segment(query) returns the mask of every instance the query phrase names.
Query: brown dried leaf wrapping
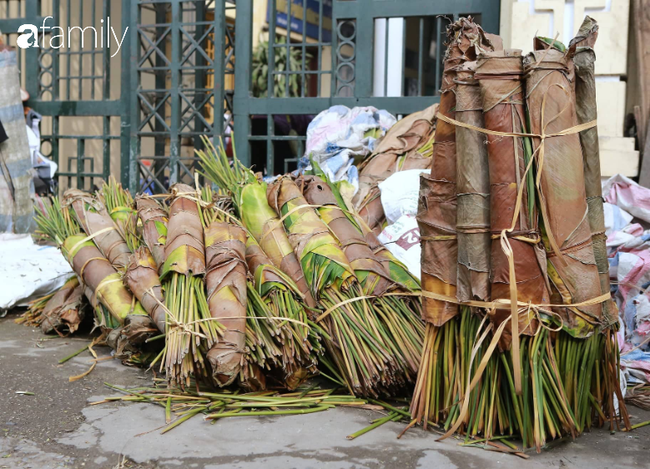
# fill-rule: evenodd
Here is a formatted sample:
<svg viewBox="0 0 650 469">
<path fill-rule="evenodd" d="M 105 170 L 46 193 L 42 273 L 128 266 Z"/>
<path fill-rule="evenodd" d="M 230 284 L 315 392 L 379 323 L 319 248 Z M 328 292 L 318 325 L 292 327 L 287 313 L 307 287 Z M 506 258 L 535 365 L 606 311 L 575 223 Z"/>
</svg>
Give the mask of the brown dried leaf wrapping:
<svg viewBox="0 0 650 469">
<path fill-rule="evenodd" d="M 359 166 L 360 174 L 371 168 L 376 164 L 383 166 L 378 160 L 382 159 L 385 155 L 391 154 L 396 156 L 402 155 L 420 147 L 427 141 L 433 132 L 434 118 L 438 108 L 438 104 L 434 104 L 423 110 L 410 114 L 399 121 L 389 129 L 385 136 L 380 141 L 377 145 L 372 155 L 362 162 Z M 370 171 L 371 175 L 377 172 Z"/>
<path fill-rule="evenodd" d="M 148 339 L 158 332 L 156 325 L 148 315 L 129 315 L 125 320 L 124 326 L 121 330 L 120 342 L 118 344 L 117 356 L 119 357 L 119 347 L 128 347 L 130 351 L 137 351 L 146 341 Z"/>
<path fill-rule="evenodd" d="M 145 243 L 149 248 L 158 268 L 164 263 L 165 257 L 165 247 L 167 235 L 167 230 L 168 218 L 166 212 L 155 199 L 147 196 L 138 196 L 135 200 L 139 218 L 141 219 L 143 228 L 142 235 Z"/>
<path fill-rule="evenodd" d="M 222 387 L 232 383 L 239 373 L 242 365 L 245 343 L 247 296 L 247 272 L 245 256 L 246 246 L 246 233 L 241 227 L 221 222 L 213 222 L 205 230 L 206 257 L 207 261 L 206 286 L 210 315 L 225 327 L 221 340 L 208 351 L 207 357 L 211 365 L 214 378 Z"/>
<path fill-rule="evenodd" d="M 375 255 L 382 264 L 385 270 L 389 270 L 388 263 L 393 261 L 400 262 L 394 256 L 379 240 L 376 234 L 364 220 L 357 215 L 356 219 L 359 224 L 363 236 L 366 242 Z"/>
<path fill-rule="evenodd" d="M 421 274 L 421 285 L 423 291 L 436 293 L 451 297 L 456 297 L 457 246 L 455 229 L 456 207 L 456 191 L 455 184 L 433 180 L 430 175 L 422 174 L 420 178 L 420 191 L 419 208 L 417 218 L 421 236 L 422 257 Z M 456 304 L 431 299 L 423 295 L 423 320 L 439 327 L 457 314 L 458 308 Z M 452 220 L 454 224 L 442 224 Z M 442 281 L 445 277 L 449 282 Z"/>
<path fill-rule="evenodd" d="M 140 302 L 145 310 L 156 325 L 160 332 L 165 333 L 166 315 L 162 287 L 157 271 L 158 267 L 148 247 L 142 245 L 132 256 L 124 278 L 125 283 L 134 295 Z"/>
<path fill-rule="evenodd" d="M 360 216 L 371 229 L 375 236 L 379 236 L 383 230 L 386 219 L 382 204 L 380 191 L 378 187 L 373 187 L 369 192 L 366 199 L 361 204 L 358 210 Z"/>
<path fill-rule="evenodd" d="M 78 328 L 84 316 L 81 306 L 84 288 L 79 282 L 78 277 L 73 277 L 62 286 L 46 304 L 41 314 L 43 319 L 40 325 L 42 332 L 46 334 L 56 331 L 61 331 L 66 328 L 70 333 L 74 333 Z"/>
<path fill-rule="evenodd" d="M 579 135 L 575 133 L 546 139 L 543 154 L 543 169 L 538 176 L 540 180 L 540 200 L 546 233 L 544 239 L 547 246 L 548 274 L 551 284 L 551 299 L 554 304 L 578 303 L 601 296 L 600 281 L 592 245 L 588 218 L 582 152 Z M 554 49 L 534 51 L 525 58 L 527 101 L 532 133 L 555 133 L 577 126 L 577 119 L 572 90 L 573 64 L 570 57 Z M 602 321 L 602 306 L 598 304 L 577 308 L 556 308 L 566 330 L 576 336 L 589 335 L 593 330 L 588 323 Z M 559 256 L 549 248 L 552 235 L 560 251 Z M 540 138 L 533 138 L 534 150 L 540 147 Z"/>
<path fill-rule="evenodd" d="M 489 277 L 490 255 L 490 190 L 487 149 L 484 135 L 477 131 L 459 127 L 456 131 L 457 165 L 457 221 L 456 225 L 458 245 L 457 297 L 460 301 L 477 300 L 489 300 Z M 458 68 L 456 82 L 456 120 L 480 128 L 484 127 L 483 110 L 479 84 L 474 78 L 475 62 L 468 62 Z"/>
<path fill-rule="evenodd" d="M 170 205 L 166 244 L 165 245 L 165 261 L 160 272 L 162 279 L 171 271 L 186 275 L 203 275 L 205 271 L 205 251 L 203 237 L 203 229 L 198 211 L 196 191 L 188 185 L 182 184 L 177 184 L 172 187 L 172 194 L 173 200 Z"/>
<path fill-rule="evenodd" d="M 380 193 L 378 185 L 394 173 L 411 169 L 425 169 L 431 166 L 431 156 L 423 156 L 418 150 L 429 141 L 434 130 L 435 115 L 439 104 L 435 104 L 422 111 L 411 114 L 397 122 L 388 132 L 378 145 L 373 154 L 363 161 L 359 166 L 359 190 L 353 200 L 354 207 L 365 222 L 377 235 L 382 231 L 385 217 L 380 198 Z"/>
<path fill-rule="evenodd" d="M 259 365 L 252 363 L 245 363 L 242 368 L 238 385 L 250 392 L 264 391 L 267 387 L 266 382 L 266 376 L 263 369 Z"/>
<path fill-rule="evenodd" d="M 420 201 L 418 213 L 418 221 L 420 225 L 422 252 L 422 290 L 454 297 L 456 296 L 457 262 L 456 218 L 457 214 L 456 187 L 456 127 L 438 119 L 432 160 L 431 175 L 422 174 L 421 178 Z M 457 68 L 465 62 L 476 60 L 478 53 L 493 49 L 492 44 L 479 25 L 466 18 L 462 18 L 448 28 L 449 45 L 445 56 L 440 103 L 438 112 L 455 119 L 456 96 L 454 80 Z M 423 297 L 423 319 L 439 327 L 458 313 L 458 305 Z"/>
<path fill-rule="evenodd" d="M 76 218 L 84 231 L 89 236 L 93 236 L 93 241 L 99 249 L 112 265 L 119 269 L 125 268 L 128 264 L 130 255 L 130 251 L 126 243 L 120 234 L 104 205 L 90 194 L 76 189 L 68 189 L 64 195 L 64 201 L 65 205 L 69 205 L 73 208 Z"/>
<path fill-rule="evenodd" d="M 580 132 L 580 138 L 583 154 L 585 186 L 588 208 L 588 216 L 595 258 L 598 268 L 601 287 L 601 293 L 610 293 L 609 263 L 606 242 L 604 212 L 602 192 L 598 132 L 597 126 Z M 598 25 L 595 20 L 586 16 L 576 36 L 571 42 L 571 46 L 576 46 L 576 51 L 574 59 L 575 67 L 575 87 L 577 120 L 580 125 L 597 119 L 596 87 L 595 78 L 595 62 L 596 58 L 593 48 L 598 35 Z M 618 313 L 616 304 L 611 300 L 603 303 L 603 312 L 607 323 L 612 324 L 618 322 Z"/>
<path fill-rule="evenodd" d="M 114 357 L 117 359 L 127 359 L 132 355 L 139 352 L 143 344 L 156 332 L 156 328 L 151 319 L 145 315 L 131 315 L 126 318 L 124 325 L 108 331 L 105 341 L 108 346 L 114 350 Z"/>
<path fill-rule="evenodd" d="M 511 228 L 514 215 L 518 188 L 525 183 L 523 179 L 526 167 L 524 156 L 524 143 L 522 138 L 502 137 L 486 135 L 489 164 L 491 232 L 493 236 L 491 243 L 491 299 L 510 299 L 509 263 L 498 238 L 502 231 Z M 525 119 L 523 85 L 523 64 L 520 50 L 507 50 L 481 54 L 475 76 L 480 80 L 485 129 L 510 133 L 525 132 Z M 549 302 L 545 268 L 546 262 L 544 251 L 538 245 L 514 238 L 521 235 L 530 239 L 540 238 L 537 223 L 537 213 L 530 214 L 528 208 L 528 189 L 524 184 L 521 210 L 514 231 L 508 235 L 513 254 L 519 301 L 540 304 Z M 522 315 L 519 319 L 519 332 L 530 335 L 536 331 L 536 321 L 531 326 L 531 318 Z M 510 315 L 510 310 L 497 310 L 492 312 L 492 320 L 497 327 Z M 511 339 L 511 328 L 509 324 L 505 327 L 500 343 L 503 349 L 509 348 Z"/>
</svg>

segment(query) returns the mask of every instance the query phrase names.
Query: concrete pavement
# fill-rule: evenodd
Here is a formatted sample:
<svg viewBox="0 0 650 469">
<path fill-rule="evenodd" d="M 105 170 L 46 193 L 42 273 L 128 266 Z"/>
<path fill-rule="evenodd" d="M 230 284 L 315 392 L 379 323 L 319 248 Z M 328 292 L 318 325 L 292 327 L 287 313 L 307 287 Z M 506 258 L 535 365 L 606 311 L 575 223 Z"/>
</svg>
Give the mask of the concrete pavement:
<svg viewBox="0 0 650 469">
<path fill-rule="evenodd" d="M 160 435 L 160 427 L 164 425 L 164 409 L 153 405 L 115 403 L 93 406 L 89 404 L 113 393 L 103 382 L 129 387 L 151 384 L 151 374 L 139 369 L 126 367 L 114 360 L 100 361 L 92 374 L 71 384 L 67 377 L 79 374 L 88 369 L 91 356 L 85 352 L 61 366 L 56 362 L 87 344 L 89 338 L 82 336 L 71 338 L 45 337 L 38 330 L 14 324 L 15 314 L 0 320 L 0 468 L 147 468 L 242 468 L 371 468 L 396 467 L 400 469 L 433 467 L 437 469 L 522 467 L 527 468 L 650 468 L 650 426 L 631 433 L 618 432 L 612 435 L 605 429 L 595 430 L 575 440 L 555 443 L 540 455 L 533 454 L 527 462 L 514 456 L 477 449 L 460 447 L 455 439 L 435 442 L 435 435 L 418 428 L 410 430 L 401 440 L 395 439 L 405 426 L 401 423 L 389 423 L 353 441 L 346 440 L 345 436 L 368 425 L 378 414 L 368 410 L 339 408 L 315 414 L 280 417 L 238 418 L 228 419 L 212 425 L 197 416 L 165 435 Z M 630 406 L 633 422 L 650 420 L 650 413 Z M 109 349 L 97 348 L 98 356 L 108 356 Z M 17 390 L 33 392 L 33 396 L 16 394 Z"/>
</svg>

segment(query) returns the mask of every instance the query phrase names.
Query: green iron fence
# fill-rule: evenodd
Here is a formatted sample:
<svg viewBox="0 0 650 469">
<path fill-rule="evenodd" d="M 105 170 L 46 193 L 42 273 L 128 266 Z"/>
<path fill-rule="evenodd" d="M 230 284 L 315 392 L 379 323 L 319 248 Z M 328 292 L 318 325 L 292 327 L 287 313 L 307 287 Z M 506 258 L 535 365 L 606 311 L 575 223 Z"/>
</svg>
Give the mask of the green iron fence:
<svg viewBox="0 0 650 469">
<path fill-rule="evenodd" d="M 102 179 L 106 179 L 119 164 L 123 140 L 128 133 L 128 127 L 123 125 L 129 99 L 120 87 L 119 69 L 128 70 L 128 56 L 112 56 L 111 50 L 100 46 L 112 39 L 109 29 L 103 28 L 112 16 L 114 31 L 123 31 L 126 26 L 122 22 L 121 9 L 129 4 L 129 0 L 0 0 L 0 30 L 8 39 L 10 45 L 15 45 L 18 37 L 18 28 L 24 24 L 32 24 L 39 28 L 39 47 L 17 49 L 23 86 L 31 96 L 28 105 L 44 117 L 42 124 L 42 153 L 59 164 L 59 178 L 62 188 L 71 187 L 90 189 Z M 63 28 L 62 32 L 52 29 L 55 25 Z M 64 38 L 54 38 L 59 32 Z M 81 119 L 85 125 L 78 125 Z"/>
<path fill-rule="evenodd" d="M 81 33 L 65 48 L 40 47 L 19 51 L 23 82 L 31 97 L 29 105 L 46 117 L 43 127 L 43 153 L 59 162 L 61 185 L 89 189 L 110 174 L 119 173 L 124 184 L 134 191 L 166 191 L 173 182 L 192 182 L 197 163 L 193 150 L 201 148 L 200 135 L 207 135 L 215 142 L 233 129 L 238 158 L 268 174 L 291 170 L 306 148 L 305 128 L 311 117 L 333 105 L 372 106 L 403 116 L 438 101 L 446 25 L 460 16 L 473 15 L 488 32 L 498 33 L 500 0 L 0 0 L 0 29 L 14 44 L 20 24 L 41 25 L 47 15 L 51 25 L 102 27 L 110 15 L 120 33 L 129 28 L 120 54 L 112 58 L 110 49 L 80 45 Z M 258 46 L 253 50 L 253 20 L 264 22 Z"/>
<path fill-rule="evenodd" d="M 232 116 L 232 93 L 228 93 L 223 86 L 225 76 L 234 75 L 234 25 L 226 20 L 226 13 L 235 9 L 234 2 L 221 0 L 199 1 L 159 0 L 133 0 L 130 7 L 134 37 L 130 49 L 132 71 L 129 86 L 132 91 L 131 116 L 130 166 L 128 170 L 129 187 L 156 192 L 165 191 L 175 182 L 192 182 L 197 161 L 193 151 L 201 146 L 200 136 L 205 135 L 216 141 L 231 123 L 222 116 Z"/>
<path fill-rule="evenodd" d="M 234 125 L 237 156 L 246 163 L 275 172 L 286 171 L 291 163 L 303 154 L 306 135 L 280 135 L 276 133 L 278 116 L 315 115 L 333 105 L 358 106 L 372 106 L 399 115 L 415 112 L 439 100 L 439 93 L 446 26 L 461 16 L 473 15 L 489 33 L 498 33 L 500 8 L 500 0 L 268 0 L 268 31 L 291 29 L 291 39 L 279 44 L 275 34 L 269 34 L 268 57 L 268 90 L 274 90 L 279 81 L 285 88 L 284 93 L 272 92 L 262 97 L 252 96 L 254 85 L 251 81 L 252 57 L 250 12 L 261 3 L 255 0 L 238 0 L 236 30 L 240 31 L 236 43 L 237 56 L 236 69 L 237 85 L 234 102 Z M 296 70 L 286 66 L 278 70 L 274 55 L 284 49 L 284 57 L 297 49 L 303 59 Z M 396 88 L 389 90 L 389 76 L 396 68 L 402 75 Z M 289 79 L 293 76 L 300 77 L 299 91 L 291 97 Z M 254 122 L 261 120 L 266 123 L 266 131 L 260 132 Z M 395 41 L 401 44 L 401 50 L 390 52 Z M 401 35 L 401 41 L 396 41 L 391 26 Z M 307 51 L 312 59 L 311 67 L 308 61 Z M 262 161 L 258 156 L 261 152 L 266 156 Z M 405 72 L 413 71 L 409 77 Z"/>
</svg>

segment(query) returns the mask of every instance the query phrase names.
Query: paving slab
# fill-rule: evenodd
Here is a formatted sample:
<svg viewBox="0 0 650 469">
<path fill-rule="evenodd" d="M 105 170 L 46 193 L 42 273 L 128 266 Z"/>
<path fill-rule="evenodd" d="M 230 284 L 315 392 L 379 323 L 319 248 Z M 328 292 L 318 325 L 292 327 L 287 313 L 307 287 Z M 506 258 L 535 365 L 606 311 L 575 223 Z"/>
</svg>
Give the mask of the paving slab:
<svg viewBox="0 0 650 469">
<path fill-rule="evenodd" d="M 95 371 L 79 381 L 69 382 L 69 376 L 81 374 L 89 368 L 92 357 L 86 352 L 61 365 L 57 362 L 90 342 L 88 335 L 64 338 L 42 335 L 40 330 L 14 324 L 15 314 L 0 320 L 0 468 L 22 469 L 77 468 L 102 469 L 125 468 L 269 469 L 308 468 L 344 469 L 369 468 L 432 468 L 439 469 L 470 468 L 650 468 L 650 426 L 628 433 L 596 429 L 573 441 L 569 440 L 554 443 L 540 455 L 532 453 L 526 461 L 511 455 L 460 446 L 454 438 L 437 443 L 435 434 L 416 428 L 397 439 L 404 427 L 404 423 L 389 423 L 352 441 L 345 439 L 347 435 L 366 426 L 379 415 L 369 410 L 338 408 L 309 415 L 231 418 L 212 425 L 197 416 L 164 435 L 159 434 L 164 422 L 164 409 L 150 404 L 116 402 L 94 406 L 89 404 L 116 393 L 104 386 L 104 382 L 127 387 L 149 385 L 153 375 L 141 369 L 123 366 L 118 360 L 99 360 Z M 630 406 L 633 423 L 650 420 L 650 413 Z M 108 348 L 96 348 L 99 358 L 111 356 Z M 25 390 L 35 395 L 16 394 Z"/>
</svg>

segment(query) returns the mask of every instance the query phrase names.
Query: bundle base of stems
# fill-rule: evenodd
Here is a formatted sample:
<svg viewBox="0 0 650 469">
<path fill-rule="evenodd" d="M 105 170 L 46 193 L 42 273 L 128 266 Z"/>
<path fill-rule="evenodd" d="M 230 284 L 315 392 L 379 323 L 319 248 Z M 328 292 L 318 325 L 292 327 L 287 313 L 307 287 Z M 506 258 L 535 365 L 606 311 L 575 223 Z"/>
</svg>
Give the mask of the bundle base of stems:
<svg viewBox="0 0 650 469">
<path fill-rule="evenodd" d="M 212 320 L 209 311 L 202 278 L 173 272 L 163 285 L 165 292 L 165 305 L 168 311 L 168 316 L 166 326 L 166 341 L 161 367 L 166 370 L 168 379 L 173 385 L 188 386 L 192 375 L 199 380 L 209 380 L 210 374 L 207 369 L 204 357 L 207 352 L 217 341 L 220 333 L 220 326 L 218 322 Z"/>
<path fill-rule="evenodd" d="M 317 374 L 318 358 L 323 352 L 315 325 L 309 321 L 303 305 L 298 302 L 292 292 L 274 289 L 263 299 L 254 288 L 249 285 L 249 303 L 253 305 L 249 312 L 247 323 L 247 338 L 248 360 L 252 360 L 272 374 L 273 378 L 289 389 L 295 389 L 307 378 Z M 262 319 L 257 316 L 263 314 Z"/>
<path fill-rule="evenodd" d="M 468 308 L 464 308 L 461 313 L 448 321 L 440 328 L 430 323 L 426 325 L 422 357 L 418 376 L 411 405 L 411 412 L 412 416 L 427 427 L 428 422 L 444 425 L 453 422 L 458 415 L 467 384 L 467 380 L 470 370 L 470 360 L 474 338 L 479 330 L 481 320 L 479 316 L 471 312 Z"/>
<path fill-rule="evenodd" d="M 513 377 L 514 369 L 511 351 L 495 351 L 487 359 L 487 364 L 475 387 L 470 392 L 469 405 L 464 415 L 462 410 L 468 385 L 476 375 L 479 364 L 484 360 L 490 337 L 478 344 L 477 338 L 484 332 L 485 322 L 468 308 L 462 308 L 461 313 L 440 327 L 427 324 L 422 362 L 411 406 L 412 417 L 426 426 L 428 422 L 433 422 L 448 430 L 462 419 L 457 431 L 468 439 L 477 437 L 490 439 L 506 435 L 521 438 L 524 448 L 534 448 L 539 452 L 548 441 L 565 436 L 576 437 L 593 425 L 609 424 L 611 430 L 619 426 L 619 420 L 629 421 L 624 405 L 619 403 L 620 419 L 613 404 L 620 395 L 615 337 L 611 331 L 596 332 L 587 339 L 575 339 L 561 329 L 558 333 L 541 326 L 535 336 L 521 336 L 522 394 L 517 396 Z"/>
<path fill-rule="evenodd" d="M 16 324 L 22 324 L 29 327 L 39 327 L 43 320 L 42 313 L 50 299 L 56 294 L 56 291 L 34 300 L 29 303 L 27 311 L 14 320 Z"/>
<path fill-rule="evenodd" d="M 409 383 L 415 382 L 419 368 L 421 359 L 425 329 L 424 323 L 421 319 L 421 300 L 407 296 L 393 295 L 380 297 L 373 301 L 375 313 L 378 317 L 382 326 L 381 335 L 385 338 L 385 342 L 397 360 L 397 364 L 401 367 L 401 372 Z"/>
<path fill-rule="evenodd" d="M 407 375 L 400 355 L 394 355 L 394 347 L 387 345 L 389 318 L 383 324 L 377 310 L 371 302 L 354 300 L 364 295 L 354 288 L 343 292 L 329 287 L 321 295 L 320 303 L 327 310 L 333 311 L 319 322 L 325 333 L 323 337 L 330 364 L 334 366 L 337 375 L 354 395 L 377 397 L 381 394 L 393 395 L 404 387 Z"/>
</svg>

